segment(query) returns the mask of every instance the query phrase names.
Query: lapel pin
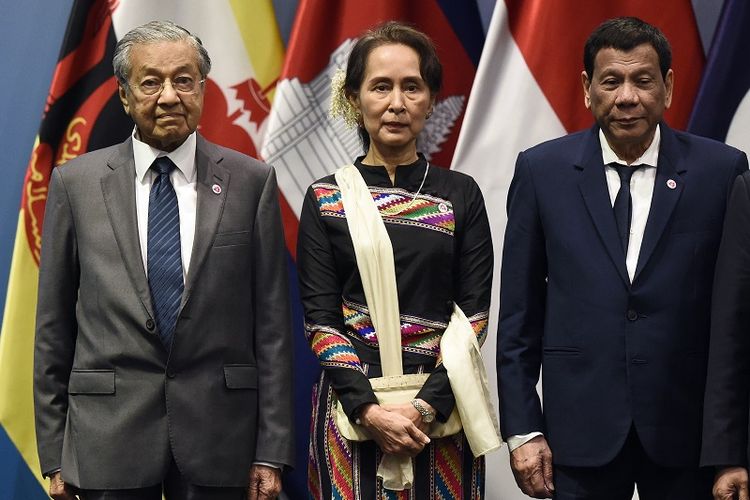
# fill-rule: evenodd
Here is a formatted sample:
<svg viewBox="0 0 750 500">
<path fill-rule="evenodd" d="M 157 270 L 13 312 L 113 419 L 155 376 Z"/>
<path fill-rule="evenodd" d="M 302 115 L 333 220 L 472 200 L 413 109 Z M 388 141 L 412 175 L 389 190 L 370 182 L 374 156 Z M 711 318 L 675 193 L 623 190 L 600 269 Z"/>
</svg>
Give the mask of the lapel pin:
<svg viewBox="0 0 750 500">
<path fill-rule="evenodd" d="M 676 181 L 672 179 L 668 179 L 666 183 L 667 187 L 670 189 L 674 190 L 677 186 L 677 185 Z"/>
<path fill-rule="evenodd" d="M 221 186 L 217 184 L 213 184 L 211 190 L 212 188 L 213 193 L 217 195 L 221 194 L 222 190 Z M 673 182 L 675 181 L 670 181 Z"/>
</svg>

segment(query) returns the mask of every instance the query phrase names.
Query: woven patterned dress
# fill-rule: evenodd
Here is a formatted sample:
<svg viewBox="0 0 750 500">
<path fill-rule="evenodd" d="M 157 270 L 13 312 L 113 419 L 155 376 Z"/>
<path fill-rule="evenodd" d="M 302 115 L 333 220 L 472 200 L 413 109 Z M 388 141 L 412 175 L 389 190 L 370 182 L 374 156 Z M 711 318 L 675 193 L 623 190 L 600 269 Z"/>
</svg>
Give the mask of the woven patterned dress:
<svg viewBox="0 0 750 500">
<path fill-rule="evenodd" d="M 349 416 L 363 403 L 377 402 L 367 378 L 381 376 L 377 334 L 370 319 L 339 190 L 332 174 L 311 185 L 305 198 L 300 223 L 297 258 L 306 335 L 323 368 L 321 378 L 314 387 L 308 471 L 308 482 L 311 499 L 472 499 L 484 497 L 484 459 L 474 459 L 462 434 L 432 441 L 414 460 L 415 483 L 411 490 L 396 492 L 384 490 L 375 473 L 382 454 L 374 441 L 350 442 L 340 435 L 332 415 L 338 398 Z M 400 314 L 404 373 L 431 372 L 418 396 L 432 405 L 443 419 L 451 413 L 455 403 L 446 373 L 440 362 L 439 340 L 449 320 L 454 300 L 471 321 L 481 345 L 486 335 L 493 262 L 491 237 L 482 195 L 474 180 L 463 174 L 431 165 L 425 178 L 427 163 L 422 156 L 414 164 L 398 166 L 393 185 L 384 167 L 364 166 L 359 158 L 355 164 L 363 176 L 384 221 L 393 245 Z"/>
</svg>

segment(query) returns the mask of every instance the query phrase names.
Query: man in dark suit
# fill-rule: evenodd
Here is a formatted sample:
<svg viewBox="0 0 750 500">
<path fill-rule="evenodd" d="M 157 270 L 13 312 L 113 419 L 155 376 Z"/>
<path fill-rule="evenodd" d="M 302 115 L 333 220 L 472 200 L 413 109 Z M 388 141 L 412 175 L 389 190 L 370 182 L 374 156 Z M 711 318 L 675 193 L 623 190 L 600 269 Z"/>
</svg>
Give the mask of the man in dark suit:
<svg viewBox="0 0 750 500">
<path fill-rule="evenodd" d="M 199 39 L 174 23 L 155 21 L 132 30 L 118 42 L 113 61 L 123 107 L 135 122 L 134 134 L 121 144 L 81 156 L 52 171 L 41 255 L 34 375 L 37 439 L 42 472 L 51 479 L 50 494 L 57 499 L 71 499 L 76 491 L 85 499 L 133 499 L 204 499 L 275 498 L 281 487 L 281 468 L 292 463 L 291 334 L 284 245 L 275 176 L 272 168 L 237 152 L 209 143 L 196 132 L 203 105 L 204 85 L 211 61 Z"/>
<path fill-rule="evenodd" d="M 703 465 L 717 467 L 717 473 L 714 486 L 715 500 L 749 500 L 748 481 L 748 435 L 750 404 L 750 171 L 737 178 L 728 205 L 721 244 L 717 261 L 713 295 L 708 373 L 705 400 L 703 442 L 701 461 Z"/>
<path fill-rule="evenodd" d="M 664 110 L 670 106 L 674 80 L 669 43 L 658 29 L 636 18 L 619 18 L 602 23 L 590 36 L 585 47 L 582 80 L 586 106 L 594 113 L 595 127 L 542 144 L 519 154 L 508 200 L 508 218 L 503 257 L 498 356 L 501 427 L 511 449 L 511 465 L 521 490 L 536 498 L 630 500 L 636 484 L 641 500 L 706 498 L 710 493 L 710 471 L 698 471 L 702 407 L 707 355 L 711 285 L 728 192 L 737 175 L 749 167 L 744 153 L 719 143 L 670 129 L 662 120 Z M 541 365 L 543 374 L 543 410 L 536 389 Z"/>
</svg>

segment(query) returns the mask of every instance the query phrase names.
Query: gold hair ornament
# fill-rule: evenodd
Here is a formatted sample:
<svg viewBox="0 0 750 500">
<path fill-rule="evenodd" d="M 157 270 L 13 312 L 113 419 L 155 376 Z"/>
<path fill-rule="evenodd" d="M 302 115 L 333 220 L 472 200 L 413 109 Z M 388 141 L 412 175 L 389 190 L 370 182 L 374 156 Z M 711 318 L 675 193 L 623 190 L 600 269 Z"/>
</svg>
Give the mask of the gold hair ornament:
<svg viewBox="0 0 750 500">
<path fill-rule="evenodd" d="M 359 118 L 359 114 L 353 105 L 346 96 L 344 91 L 346 72 L 345 68 L 338 68 L 331 79 L 331 89 L 329 115 L 332 119 L 341 118 L 349 128 L 354 128 L 358 126 Z"/>
</svg>

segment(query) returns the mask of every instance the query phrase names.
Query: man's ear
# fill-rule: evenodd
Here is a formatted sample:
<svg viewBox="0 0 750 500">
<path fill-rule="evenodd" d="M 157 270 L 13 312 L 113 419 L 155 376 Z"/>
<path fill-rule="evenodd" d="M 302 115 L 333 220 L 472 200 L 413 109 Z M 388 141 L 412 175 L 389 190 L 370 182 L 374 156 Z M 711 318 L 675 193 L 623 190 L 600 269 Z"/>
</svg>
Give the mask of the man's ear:
<svg viewBox="0 0 750 500">
<path fill-rule="evenodd" d="M 668 109 L 671 105 L 673 92 L 674 74 L 673 70 L 670 68 L 667 73 L 664 81 L 665 85 L 666 92 L 665 97 L 665 107 Z"/>
<path fill-rule="evenodd" d="M 590 88 L 591 83 L 587 73 L 584 69 L 581 74 L 581 79 L 584 95 L 584 103 L 586 108 L 589 109 L 591 108 L 590 93 L 589 94 Z"/>
<path fill-rule="evenodd" d="M 128 89 L 126 89 L 123 85 L 118 83 L 118 92 L 119 98 L 126 114 L 130 116 L 130 109 L 129 111 L 130 105 L 127 96 Z"/>
</svg>

